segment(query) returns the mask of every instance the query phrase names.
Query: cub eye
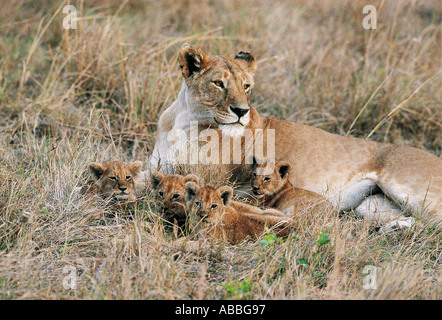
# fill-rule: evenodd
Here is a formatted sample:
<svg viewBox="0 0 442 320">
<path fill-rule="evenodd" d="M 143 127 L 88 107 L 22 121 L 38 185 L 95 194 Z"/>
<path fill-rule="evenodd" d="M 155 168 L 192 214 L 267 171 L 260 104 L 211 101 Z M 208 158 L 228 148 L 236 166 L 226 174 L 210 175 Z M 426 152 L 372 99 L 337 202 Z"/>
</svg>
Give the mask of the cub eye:
<svg viewBox="0 0 442 320">
<path fill-rule="evenodd" d="M 256 173 L 252 173 L 252 178 L 256 178 Z"/>
<path fill-rule="evenodd" d="M 267 182 L 271 180 L 270 177 L 266 177 L 262 180 L 266 182 Z"/>
<path fill-rule="evenodd" d="M 214 83 L 217 87 L 224 88 L 223 82 L 219 80 L 215 81 L 214 82 Z"/>
<path fill-rule="evenodd" d="M 216 204 L 212 204 L 211 207 L 211 209 L 215 209 L 219 206 Z"/>
<path fill-rule="evenodd" d="M 198 207 L 202 206 L 201 205 L 201 202 L 197 201 L 196 203 L 195 201 L 195 205 Z"/>
<path fill-rule="evenodd" d="M 116 176 L 112 176 L 108 178 L 111 178 L 109 179 L 116 181 L 117 179 L 117 177 Z"/>
<path fill-rule="evenodd" d="M 131 176 L 126 176 L 126 180 L 130 180 L 131 178 Z"/>
<path fill-rule="evenodd" d="M 177 199 L 180 197 L 180 194 L 173 194 L 172 199 L 176 200 Z"/>
<path fill-rule="evenodd" d="M 249 90 L 250 88 L 250 84 L 244 84 L 243 86 L 245 91 Z"/>
<path fill-rule="evenodd" d="M 161 198 L 164 196 L 164 192 L 162 191 L 161 192 L 160 190 L 159 195 Z"/>
</svg>

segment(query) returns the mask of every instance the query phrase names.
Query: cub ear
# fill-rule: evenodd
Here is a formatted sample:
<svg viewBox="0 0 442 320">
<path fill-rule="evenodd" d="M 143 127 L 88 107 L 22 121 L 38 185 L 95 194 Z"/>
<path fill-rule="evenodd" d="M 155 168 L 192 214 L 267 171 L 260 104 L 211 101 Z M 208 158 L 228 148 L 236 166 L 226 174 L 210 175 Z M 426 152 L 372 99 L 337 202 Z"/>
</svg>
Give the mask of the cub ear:
<svg viewBox="0 0 442 320">
<path fill-rule="evenodd" d="M 157 189 L 159 184 L 163 180 L 164 176 L 163 174 L 157 171 L 155 171 L 151 176 L 151 181 L 153 189 Z"/>
<path fill-rule="evenodd" d="M 288 175 L 288 174 L 291 168 L 291 166 L 289 162 L 285 161 L 280 161 L 276 166 L 276 170 L 277 170 L 282 180 L 283 179 Z"/>
<path fill-rule="evenodd" d="M 140 161 L 133 161 L 129 166 L 130 170 L 135 177 L 138 176 L 141 171 L 143 163 Z"/>
<path fill-rule="evenodd" d="M 252 168 L 252 170 L 256 169 L 257 166 L 260 162 L 261 164 L 260 158 L 256 156 L 251 156 L 246 163 L 249 164 L 251 170 Z"/>
<path fill-rule="evenodd" d="M 256 62 L 254 57 L 251 53 L 242 51 L 241 51 L 236 54 L 235 59 L 245 71 L 251 74 L 253 74 L 256 70 Z"/>
<path fill-rule="evenodd" d="M 195 197 L 196 193 L 197 192 L 199 187 L 195 182 L 190 181 L 186 183 L 184 187 L 185 191 L 185 201 L 187 202 L 191 200 Z"/>
<path fill-rule="evenodd" d="M 198 185 L 199 185 L 199 179 L 196 175 L 192 174 L 189 174 L 184 177 L 185 184 L 186 183 L 191 181 L 194 182 Z"/>
<path fill-rule="evenodd" d="M 178 60 L 181 71 L 184 78 L 186 79 L 197 73 L 199 73 L 205 68 L 209 65 L 209 59 L 205 52 L 201 48 L 194 46 L 190 46 L 189 44 L 185 44 L 180 50 L 178 54 Z"/>
<path fill-rule="evenodd" d="M 233 190 L 231 187 L 227 186 L 222 186 L 224 187 L 220 187 L 218 190 L 223 201 L 224 205 L 227 205 L 230 200 L 232 199 L 233 195 Z"/>
<path fill-rule="evenodd" d="M 98 163 L 90 163 L 89 165 L 89 169 L 92 175 L 92 176 L 95 180 L 99 180 L 101 178 L 105 171 L 105 167 Z"/>
</svg>

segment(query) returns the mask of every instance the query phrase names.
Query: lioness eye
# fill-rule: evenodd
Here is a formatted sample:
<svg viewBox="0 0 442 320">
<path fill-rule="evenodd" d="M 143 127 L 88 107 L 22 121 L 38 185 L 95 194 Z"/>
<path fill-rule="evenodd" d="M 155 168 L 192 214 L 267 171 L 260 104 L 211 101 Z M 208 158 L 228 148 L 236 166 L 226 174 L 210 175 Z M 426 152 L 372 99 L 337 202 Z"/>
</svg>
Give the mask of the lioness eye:
<svg viewBox="0 0 442 320">
<path fill-rule="evenodd" d="M 160 197 L 163 197 L 164 196 L 164 192 L 162 191 L 160 191 L 159 194 Z"/>
<path fill-rule="evenodd" d="M 243 86 L 245 91 L 246 91 L 250 88 L 250 84 L 244 84 L 244 86 Z"/>
<path fill-rule="evenodd" d="M 181 196 L 178 194 L 173 194 L 172 199 L 176 199 L 175 200 L 179 198 Z"/>
<path fill-rule="evenodd" d="M 195 204 L 198 208 L 199 207 L 201 206 L 201 202 L 195 202 Z"/>
<path fill-rule="evenodd" d="M 211 207 L 211 209 L 215 209 L 219 206 L 216 204 L 212 204 Z"/>
<path fill-rule="evenodd" d="M 265 177 L 263 180 L 266 182 L 270 181 L 270 178 L 269 177 Z"/>
<path fill-rule="evenodd" d="M 126 176 L 126 180 L 130 180 L 131 178 L 131 176 Z"/>
<path fill-rule="evenodd" d="M 223 82 L 219 80 L 215 81 L 214 80 L 214 84 L 219 87 L 222 88 L 224 88 Z"/>
<path fill-rule="evenodd" d="M 115 181 L 118 179 L 114 176 L 109 177 L 110 179 Z"/>
<path fill-rule="evenodd" d="M 256 173 L 252 173 L 252 178 L 256 178 Z"/>
</svg>

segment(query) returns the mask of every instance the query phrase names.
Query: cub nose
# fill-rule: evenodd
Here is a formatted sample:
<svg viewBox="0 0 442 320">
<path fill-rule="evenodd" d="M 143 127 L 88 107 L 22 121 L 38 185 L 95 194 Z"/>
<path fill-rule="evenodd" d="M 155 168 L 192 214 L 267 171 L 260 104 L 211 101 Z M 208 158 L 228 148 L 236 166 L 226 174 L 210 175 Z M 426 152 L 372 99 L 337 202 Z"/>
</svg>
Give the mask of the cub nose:
<svg viewBox="0 0 442 320">
<path fill-rule="evenodd" d="M 127 187 L 123 186 L 119 186 L 119 191 L 120 189 L 123 193 L 126 189 L 127 191 Z"/>
<path fill-rule="evenodd" d="M 261 187 L 253 186 L 253 190 L 259 190 L 260 188 Z"/>
<path fill-rule="evenodd" d="M 247 108 L 236 107 L 230 106 L 231 111 L 235 114 L 240 118 L 246 114 L 248 113 L 249 109 Z"/>
</svg>

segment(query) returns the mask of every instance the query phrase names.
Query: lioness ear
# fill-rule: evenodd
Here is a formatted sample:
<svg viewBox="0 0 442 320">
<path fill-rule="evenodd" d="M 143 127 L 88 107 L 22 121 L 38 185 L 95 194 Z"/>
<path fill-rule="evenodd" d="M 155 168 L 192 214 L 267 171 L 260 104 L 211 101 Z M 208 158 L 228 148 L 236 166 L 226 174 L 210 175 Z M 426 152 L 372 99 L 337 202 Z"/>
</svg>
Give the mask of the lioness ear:
<svg viewBox="0 0 442 320">
<path fill-rule="evenodd" d="M 291 168 L 291 164 L 285 161 L 280 161 L 276 166 L 276 168 L 282 180 L 283 179 L 288 175 L 288 174 Z"/>
<path fill-rule="evenodd" d="M 92 176 L 95 180 L 99 180 L 105 171 L 105 169 L 101 164 L 97 163 L 90 163 L 89 165 L 89 169 L 92 175 Z"/>
<path fill-rule="evenodd" d="M 152 172 L 151 179 L 153 189 L 157 189 L 158 186 L 162 180 L 163 180 L 164 176 L 163 174 L 157 171 L 153 173 Z"/>
<path fill-rule="evenodd" d="M 199 178 L 195 175 L 193 174 L 189 174 L 184 177 L 185 184 L 186 183 L 191 181 L 195 182 L 198 186 L 199 182 Z"/>
<path fill-rule="evenodd" d="M 184 187 L 185 191 L 185 201 L 187 202 L 193 199 L 194 198 L 199 187 L 198 186 L 195 182 L 187 182 Z"/>
<path fill-rule="evenodd" d="M 197 73 L 201 72 L 205 68 L 209 65 L 209 59 L 205 53 L 201 48 L 185 44 L 180 50 L 178 56 L 178 60 L 181 71 L 184 78 L 186 79 Z"/>
<path fill-rule="evenodd" d="M 254 57 L 251 53 L 242 51 L 241 51 L 236 54 L 236 55 L 234 59 L 238 62 L 245 71 L 251 74 L 253 74 L 256 70 L 256 62 Z"/>
<path fill-rule="evenodd" d="M 130 170 L 135 177 L 138 176 L 138 175 L 141 171 L 143 163 L 140 161 L 133 161 L 129 166 Z"/>
<path fill-rule="evenodd" d="M 233 195 L 233 190 L 231 187 L 227 186 L 222 186 L 224 187 L 220 187 L 218 190 L 223 201 L 224 205 L 228 205 L 226 204 L 232 199 Z"/>
</svg>

